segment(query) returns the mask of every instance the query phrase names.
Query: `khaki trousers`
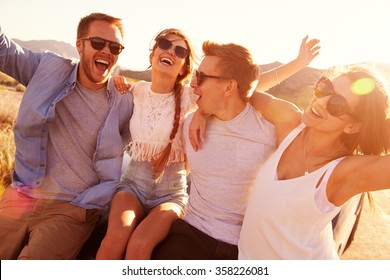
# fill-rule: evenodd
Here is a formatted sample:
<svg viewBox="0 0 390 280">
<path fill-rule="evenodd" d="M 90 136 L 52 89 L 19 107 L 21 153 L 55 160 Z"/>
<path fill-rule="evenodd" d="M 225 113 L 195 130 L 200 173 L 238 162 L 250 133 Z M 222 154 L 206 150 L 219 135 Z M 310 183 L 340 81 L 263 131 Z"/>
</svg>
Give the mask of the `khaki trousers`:
<svg viewBox="0 0 390 280">
<path fill-rule="evenodd" d="M 99 217 L 99 211 L 96 209 L 89 210 L 72 205 L 67 201 L 38 199 L 32 198 L 20 193 L 11 187 L 7 187 L 3 194 L 0 204 L 0 259 L 23 259 L 46 260 L 71 259 L 75 258 L 83 245 L 89 237 Z"/>
</svg>

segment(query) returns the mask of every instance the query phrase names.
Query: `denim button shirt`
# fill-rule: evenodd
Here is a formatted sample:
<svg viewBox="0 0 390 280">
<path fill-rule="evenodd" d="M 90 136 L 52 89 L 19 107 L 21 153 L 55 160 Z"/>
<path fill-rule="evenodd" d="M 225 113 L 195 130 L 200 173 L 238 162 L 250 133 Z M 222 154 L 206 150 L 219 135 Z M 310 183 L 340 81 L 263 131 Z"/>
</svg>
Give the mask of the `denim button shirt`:
<svg viewBox="0 0 390 280">
<path fill-rule="evenodd" d="M 23 193 L 28 193 L 28 188 L 38 188 L 41 184 L 45 175 L 47 159 L 46 150 L 48 139 L 48 123 L 55 118 L 55 108 L 57 103 L 72 92 L 76 84 L 79 61 L 64 58 L 52 52 L 37 53 L 21 47 L 5 36 L 0 28 L 0 70 L 17 80 L 27 87 L 22 99 L 14 130 L 16 153 L 12 187 L 16 188 Z M 133 108 L 132 94 L 121 94 L 116 90 L 111 78 L 107 85 L 110 111 L 98 134 L 97 145 L 94 153 L 93 164 L 100 178 L 100 182 L 96 185 L 89 187 L 72 200 L 72 204 L 88 209 L 99 208 L 105 208 L 111 200 L 120 179 L 124 147 L 130 140 L 129 123 Z"/>
</svg>

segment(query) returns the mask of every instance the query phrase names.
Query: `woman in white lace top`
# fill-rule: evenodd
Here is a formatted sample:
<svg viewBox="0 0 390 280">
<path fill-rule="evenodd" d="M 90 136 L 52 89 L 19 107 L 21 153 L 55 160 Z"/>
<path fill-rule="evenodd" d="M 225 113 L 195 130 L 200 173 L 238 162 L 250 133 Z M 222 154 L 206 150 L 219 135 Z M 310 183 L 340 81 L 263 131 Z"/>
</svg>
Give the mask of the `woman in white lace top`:
<svg viewBox="0 0 390 280">
<path fill-rule="evenodd" d="M 152 72 L 152 82 L 142 81 L 134 84 L 131 88 L 131 92 L 134 96 L 134 109 L 130 125 L 131 134 L 132 138 L 129 145 L 129 152 L 131 161 L 122 178 L 112 202 L 107 233 L 97 254 L 97 259 L 148 259 L 153 249 L 166 235 L 172 222 L 181 216 L 188 197 L 187 188 L 184 152 L 181 138 L 181 126 L 186 115 L 197 108 L 196 102 L 197 98 L 190 87 L 185 85 L 191 75 L 193 67 L 194 52 L 188 39 L 179 29 L 165 29 L 157 35 L 150 56 L 150 60 Z M 117 77 L 118 83 L 123 82 L 123 77 Z"/>
</svg>

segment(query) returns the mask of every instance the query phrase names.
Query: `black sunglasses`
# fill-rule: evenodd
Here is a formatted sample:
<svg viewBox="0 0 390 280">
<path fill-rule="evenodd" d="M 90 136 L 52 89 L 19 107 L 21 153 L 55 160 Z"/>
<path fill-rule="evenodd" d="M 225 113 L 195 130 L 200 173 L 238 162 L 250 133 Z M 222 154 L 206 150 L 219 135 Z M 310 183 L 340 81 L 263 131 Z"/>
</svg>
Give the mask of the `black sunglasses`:
<svg viewBox="0 0 390 280">
<path fill-rule="evenodd" d="M 353 119 L 358 119 L 357 115 L 353 113 L 345 97 L 335 92 L 334 87 L 332 83 L 329 79 L 325 77 L 321 77 L 316 84 L 314 88 L 314 93 L 317 98 L 322 98 L 327 96 L 331 96 L 330 97 L 327 103 L 326 109 L 332 116 L 337 117 L 346 114 L 350 115 Z"/>
<path fill-rule="evenodd" d="M 108 40 L 98 37 L 88 37 L 84 38 L 81 38 L 81 40 L 90 40 L 92 48 L 96 50 L 101 50 L 106 46 L 107 42 L 109 47 L 110 52 L 114 55 L 119 55 L 124 48 L 124 46 L 119 43 Z"/>
<path fill-rule="evenodd" d="M 216 76 L 204 74 L 203 72 L 197 70 L 195 71 L 195 75 L 194 77 L 196 78 L 194 82 L 195 82 L 195 85 L 199 87 L 203 82 L 205 78 L 223 79 L 227 79 L 227 78 L 220 76 Z"/>
<path fill-rule="evenodd" d="M 189 55 L 189 51 L 185 48 L 181 46 L 174 46 L 174 51 L 176 56 L 180 58 L 185 58 Z M 157 45 L 161 50 L 169 50 L 172 46 L 173 45 L 172 42 L 164 38 L 158 40 Z"/>
</svg>

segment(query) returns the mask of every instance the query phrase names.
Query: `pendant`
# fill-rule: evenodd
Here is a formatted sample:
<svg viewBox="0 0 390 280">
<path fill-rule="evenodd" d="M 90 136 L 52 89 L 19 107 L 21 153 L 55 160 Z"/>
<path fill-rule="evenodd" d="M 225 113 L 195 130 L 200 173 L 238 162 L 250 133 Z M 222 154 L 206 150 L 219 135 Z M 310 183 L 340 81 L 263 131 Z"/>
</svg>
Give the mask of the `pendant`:
<svg viewBox="0 0 390 280">
<path fill-rule="evenodd" d="M 310 173 L 307 171 L 305 171 L 304 175 L 308 175 Z"/>
</svg>

